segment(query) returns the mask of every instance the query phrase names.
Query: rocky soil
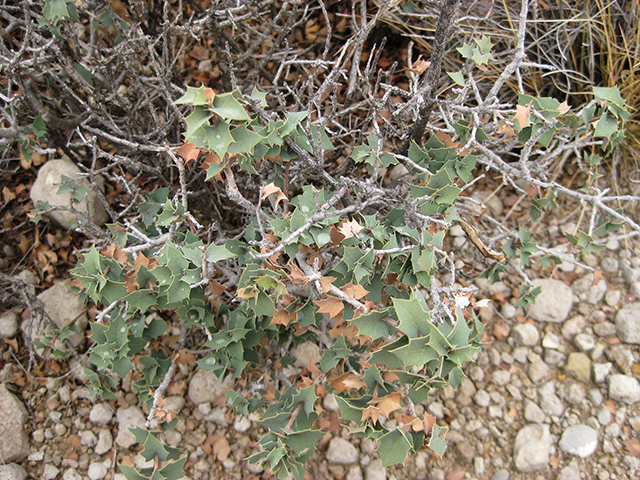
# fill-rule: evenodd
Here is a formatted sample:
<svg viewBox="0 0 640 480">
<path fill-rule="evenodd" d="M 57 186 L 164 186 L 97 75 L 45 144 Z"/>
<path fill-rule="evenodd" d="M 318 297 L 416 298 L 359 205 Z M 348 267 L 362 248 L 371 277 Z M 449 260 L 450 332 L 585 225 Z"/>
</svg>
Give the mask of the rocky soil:
<svg viewBox="0 0 640 480">
<path fill-rule="evenodd" d="M 509 480 L 558 479 L 632 480 L 640 477 L 640 354 L 640 261 L 638 243 L 633 239 L 612 239 L 599 255 L 585 255 L 577 265 L 568 251 L 557 251 L 566 261 L 557 270 L 545 269 L 528 272 L 544 287 L 536 305 L 527 312 L 513 306 L 513 284 L 476 282 L 480 290 L 475 299 L 492 298 L 491 305 L 480 312 L 486 325 L 486 346 L 475 362 L 467 366 L 467 377 L 458 389 L 445 388 L 415 410 L 425 409 L 450 429 L 447 435 L 449 448 L 443 459 L 423 450 L 403 466 L 384 469 L 372 441 L 351 438 L 346 427 L 339 427 L 335 434 L 327 434 L 309 465 L 308 478 L 359 480 L 451 480 L 472 479 Z M 18 337 L 38 338 L 40 327 L 21 320 L 24 312 L 13 310 L 0 315 L 0 480 L 125 479 L 116 465 L 123 463 L 142 467 L 145 463 L 129 427 L 144 425 L 145 417 L 125 377 L 118 400 L 104 401 L 90 396 L 81 356 L 68 355 L 69 361 L 38 363 L 28 376 L 17 359 Z M 168 392 L 166 408 L 178 411 L 177 429 L 165 433 L 167 444 L 182 448 L 189 456 L 187 472 L 191 480 L 271 478 L 262 469 L 241 461 L 254 451 L 261 432 L 254 418 L 237 417 L 225 405 L 223 390 L 232 387 L 231 383 L 220 384 L 210 372 L 197 371 L 192 365 L 182 365 Z M 62 325 L 76 322 L 81 332 L 87 326 L 83 308 L 62 283 L 39 294 L 53 318 Z M 455 227 L 449 232 L 454 246 L 463 252 L 472 247 Z M 322 405 L 330 412 L 338 410 L 335 400 L 328 396 Z M 19 276 L 28 283 L 38 283 L 27 270 Z M 552 227 L 549 234 L 554 238 L 558 231 Z"/>
</svg>

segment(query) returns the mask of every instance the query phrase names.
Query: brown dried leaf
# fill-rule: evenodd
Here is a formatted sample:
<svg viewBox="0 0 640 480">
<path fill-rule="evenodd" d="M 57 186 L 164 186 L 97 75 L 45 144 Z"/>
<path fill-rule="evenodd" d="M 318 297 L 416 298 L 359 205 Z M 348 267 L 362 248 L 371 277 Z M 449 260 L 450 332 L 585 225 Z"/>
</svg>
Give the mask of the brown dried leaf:
<svg viewBox="0 0 640 480">
<path fill-rule="evenodd" d="M 288 326 L 291 321 L 295 319 L 297 315 L 295 311 L 289 312 L 284 309 L 279 309 L 275 311 L 274 317 L 270 320 L 270 325 L 275 325 L 279 324 L 284 326 Z"/>
<path fill-rule="evenodd" d="M 231 448 L 228 441 L 225 436 L 221 436 L 213 445 L 213 452 L 221 462 L 227 459 L 231 451 Z"/>
<path fill-rule="evenodd" d="M 351 299 L 360 299 L 365 296 L 369 293 L 362 285 L 355 285 L 351 282 L 339 288 L 344 293 Z"/>
<path fill-rule="evenodd" d="M 402 395 L 398 392 L 393 392 L 388 395 L 383 397 L 375 398 L 368 402 L 369 404 L 376 405 L 380 410 L 382 415 L 388 418 L 392 412 L 401 408 L 401 403 Z"/>
<path fill-rule="evenodd" d="M 379 408 L 372 406 L 371 406 L 362 410 L 362 416 L 361 423 L 364 423 L 367 419 L 371 419 L 373 424 L 377 423 L 381 412 Z"/>
<path fill-rule="evenodd" d="M 525 127 L 529 119 L 531 103 L 526 106 L 516 105 L 517 112 L 514 118 L 518 123 L 521 130 Z"/>
<path fill-rule="evenodd" d="M 633 437 L 632 437 L 627 440 L 622 442 L 625 446 L 631 455 L 640 458 L 640 441 Z"/>
<path fill-rule="evenodd" d="M 354 219 L 348 221 L 344 221 L 338 229 L 341 234 L 347 239 L 353 237 L 364 228 Z"/>
<path fill-rule="evenodd" d="M 344 307 L 343 301 L 336 297 L 328 296 L 327 298 L 320 300 L 313 301 L 318 307 L 318 313 L 327 313 L 331 319 L 335 317 L 343 311 Z"/>
<path fill-rule="evenodd" d="M 201 149 L 196 148 L 195 144 L 189 142 L 185 140 L 185 142 L 182 146 L 177 149 L 178 153 L 184 160 L 186 165 L 188 165 L 189 161 L 193 160 L 197 160 Z"/>
<path fill-rule="evenodd" d="M 417 60 L 413 64 L 413 70 L 419 74 L 421 74 L 429 68 L 432 62 L 426 61 L 422 58 L 422 55 L 420 55 Z"/>
<path fill-rule="evenodd" d="M 346 390 L 366 388 L 366 383 L 359 378 L 355 375 L 351 373 L 346 373 L 339 376 L 328 379 L 328 383 L 339 393 Z"/>
<path fill-rule="evenodd" d="M 276 200 L 273 208 L 277 209 L 278 205 L 281 201 L 288 201 L 288 199 L 281 189 L 272 182 L 264 187 L 262 189 L 262 201 L 268 197 L 273 194 L 277 194 Z"/>
</svg>

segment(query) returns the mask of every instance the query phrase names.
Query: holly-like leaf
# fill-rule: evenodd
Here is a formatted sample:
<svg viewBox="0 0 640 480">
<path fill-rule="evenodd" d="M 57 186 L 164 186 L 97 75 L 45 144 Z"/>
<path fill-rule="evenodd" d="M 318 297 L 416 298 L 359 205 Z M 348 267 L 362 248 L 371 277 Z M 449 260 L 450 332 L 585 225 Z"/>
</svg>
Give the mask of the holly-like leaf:
<svg viewBox="0 0 640 480">
<path fill-rule="evenodd" d="M 195 160 L 198 158 L 200 151 L 194 144 L 186 141 L 183 145 L 177 149 L 178 153 L 184 160 L 186 166 L 191 160 Z"/>
<path fill-rule="evenodd" d="M 297 317 L 296 312 L 287 312 L 284 308 L 276 310 L 274 315 L 270 322 L 270 325 L 276 325 L 278 324 L 286 326 L 290 325 L 288 324 Z"/>
<path fill-rule="evenodd" d="M 465 79 L 463 73 L 460 71 L 452 73 L 448 72 L 448 74 L 453 81 L 458 85 L 462 87 L 465 85 Z"/>
<path fill-rule="evenodd" d="M 359 377 L 351 373 L 346 373 L 339 376 L 327 379 L 330 386 L 336 389 L 337 393 L 341 393 L 343 391 L 348 391 L 352 389 L 357 389 L 366 388 L 366 383 Z"/>
<path fill-rule="evenodd" d="M 229 147 L 234 141 L 234 140 L 230 133 L 229 124 L 221 119 L 216 127 L 209 125 L 203 125 L 201 129 L 204 142 L 208 148 L 218 154 L 223 159 Z"/>
<path fill-rule="evenodd" d="M 358 234 L 363 228 L 355 219 L 350 220 L 345 220 L 339 228 L 338 226 L 338 230 L 346 239 L 351 238 Z"/>
<path fill-rule="evenodd" d="M 279 187 L 276 186 L 274 182 L 262 187 L 262 201 L 271 195 L 276 194 L 277 196 L 275 202 L 274 208 L 277 209 L 278 205 L 281 201 L 287 201 L 288 199 Z"/>
<path fill-rule="evenodd" d="M 213 116 L 213 113 L 206 108 L 201 106 L 196 106 L 193 111 L 185 120 L 187 127 L 185 134 L 184 134 L 188 141 L 194 134 L 197 131 L 207 123 L 209 119 Z"/>
<path fill-rule="evenodd" d="M 242 121 L 251 120 L 243 105 L 235 96 L 237 92 L 228 93 L 216 95 L 213 101 L 213 105 L 209 109 L 222 118 L 228 120 L 240 120 Z"/>
<path fill-rule="evenodd" d="M 223 260 L 235 257 L 237 254 L 230 251 L 223 245 L 218 245 L 212 244 L 206 249 L 205 254 L 208 262 L 213 263 Z"/>
<path fill-rule="evenodd" d="M 401 403 L 402 395 L 398 392 L 393 392 L 386 396 L 381 397 L 373 399 L 367 403 L 377 406 L 381 413 L 384 417 L 389 418 L 392 412 L 401 408 Z"/>
<path fill-rule="evenodd" d="M 173 103 L 178 104 L 190 104 L 196 106 L 202 106 L 210 104 L 213 100 L 215 96 L 213 89 L 205 87 L 193 88 L 195 87 L 187 87 L 187 90 L 185 94 Z"/>
<path fill-rule="evenodd" d="M 330 318 L 334 318 L 343 311 L 344 307 L 343 301 L 336 297 L 331 296 L 327 296 L 327 298 L 320 300 L 315 300 L 312 302 L 318 306 L 318 313 L 325 313 L 329 314 Z"/>
<path fill-rule="evenodd" d="M 372 423 L 374 424 L 378 422 L 379 417 L 381 413 L 380 409 L 374 406 L 370 406 L 362 410 L 362 416 L 361 423 L 364 423 L 367 419 L 371 419 Z"/>
<path fill-rule="evenodd" d="M 406 461 L 407 455 L 412 447 L 412 444 L 406 436 L 400 429 L 397 428 L 380 437 L 378 446 L 376 450 L 379 452 L 384 467 L 396 464 L 402 464 Z"/>
<path fill-rule="evenodd" d="M 405 300 L 394 298 L 393 304 L 398 316 L 399 324 L 398 328 L 410 338 L 417 338 L 422 335 L 429 333 L 430 320 L 430 316 L 429 312 L 425 311 L 421 303 L 415 296 L 410 299 Z"/>
<path fill-rule="evenodd" d="M 444 437 L 449 428 L 445 427 L 441 427 L 435 423 L 431 433 L 431 437 L 427 445 L 432 450 L 441 457 L 444 455 L 447 446 Z"/>
</svg>

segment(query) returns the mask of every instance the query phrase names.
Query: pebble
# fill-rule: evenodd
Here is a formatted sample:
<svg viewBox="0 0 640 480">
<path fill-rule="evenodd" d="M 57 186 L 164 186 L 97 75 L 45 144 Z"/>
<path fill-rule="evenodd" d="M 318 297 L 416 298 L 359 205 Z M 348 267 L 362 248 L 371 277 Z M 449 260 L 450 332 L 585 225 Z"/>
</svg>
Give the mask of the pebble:
<svg viewBox="0 0 640 480">
<path fill-rule="evenodd" d="M 504 386 L 508 384 L 511 379 L 511 375 L 509 371 L 505 370 L 498 370 L 493 373 L 491 382 L 496 385 L 500 386 Z"/>
<path fill-rule="evenodd" d="M 111 407 L 106 403 L 100 403 L 93 406 L 90 413 L 89 418 L 91 422 L 99 426 L 103 426 L 108 424 L 111 420 L 113 416 L 113 412 Z"/>
<path fill-rule="evenodd" d="M 553 380 L 548 382 L 538 389 L 540 407 L 545 414 L 550 415 L 561 416 L 564 412 L 565 407 L 561 399 L 557 396 L 556 392 L 555 381 Z"/>
<path fill-rule="evenodd" d="M 7 388 L 3 382 L 0 386 L 0 430 L 2 433 L 2 442 L 0 442 L 0 458 L 3 464 L 23 460 L 29 453 L 29 440 L 25 430 L 25 426 L 28 420 L 28 413 L 21 401 L 12 393 Z"/>
<path fill-rule="evenodd" d="M 635 416 L 628 419 L 629 423 L 635 432 L 640 432 L 640 416 Z"/>
<path fill-rule="evenodd" d="M 382 460 L 376 459 L 370 462 L 365 468 L 365 480 L 387 480 L 387 473 L 386 469 L 383 465 Z"/>
<path fill-rule="evenodd" d="M 118 408 L 117 412 L 118 426 L 118 432 L 115 440 L 117 445 L 126 450 L 136 443 L 136 439 L 133 433 L 128 429 L 135 427 L 145 428 L 146 419 L 140 408 L 136 406 L 131 406 L 126 408 Z"/>
<path fill-rule="evenodd" d="M 243 415 L 239 415 L 235 418 L 234 423 L 234 430 L 240 433 L 243 433 L 250 429 L 252 424 L 250 420 L 246 417 Z"/>
<path fill-rule="evenodd" d="M 629 404 L 629 405 L 640 402 L 640 385 L 636 379 L 627 375 L 616 374 L 608 376 L 609 388 L 609 395 L 611 399 Z"/>
<path fill-rule="evenodd" d="M 632 344 L 640 344 L 640 302 L 636 302 L 627 305 L 620 309 L 616 315 L 615 320 L 616 331 L 618 337 L 622 342 Z"/>
<path fill-rule="evenodd" d="M 594 383 L 599 384 L 604 383 L 607 377 L 612 370 L 613 364 L 609 362 L 605 363 L 594 363 L 592 367 L 593 379 Z"/>
<path fill-rule="evenodd" d="M 620 301 L 622 296 L 622 292 L 619 290 L 608 290 L 606 294 L 605 295 L 605 302 L 608 306 L 613 307 L 617 306 Z"/>
<path fill-rule="evenodd" d="M 538 360 L 530 364 L 528 371 L 528 375 L 531 380 L 534 384 L 538 384 L 542 381 L 545 380 L 549 373 L 549 368 L 545 362 L 541 360 Z"/>
<path fill-rule="evenodd" d="M 560 281 L 553 279 L 537 279 L 532 282 L 535 288 L 541 285 L 542 289 L 536 300 L 535 304 L 529 307 L 528 312 L 530 317 L 537 321 L 557 323 L 564 321 L 570 313 L 573 303 L 573 293 L 570 287 Z"/>
<path fill-rule="evenodd" d="M 81 444 L 88 447 L 93 447 L 97 444 L 98 440 L 95 434 L 90 430 L 84 430 L 80 435 Z"/>
<path fill-rule="evenodd" d="M 593 325 L 593 329 L 594 333 L 600 337 L 605 338 L 612 336 L 616 334 L 616 327 L 614 323 L 606 321 L 598 323 Z"/>
<path fill-rule="evenodd" d="M 113 447 L 113 437 L 111 431 L 107 429 L 101 429 L 98 436 L 98 440 L 94 450 L 94 453 L 98 455 L 102 455 L 110 451 Z"/>
<path fill-rule="evenodd" d="M 336 399 L 334 395 L 333 394 L 329 394 L 324 397 L 323 401 L 323 405 L 326 410 L 332 412 L 336 412 L 340 409 Z"/>
<path fill-rule="evenodd" d="M 54 480 L 58 475 L 60 471 L 56 466 L 50 463 L 45 463 L 43 471 L 42 478 L 44 480 Z"/>
<path fill-rule="evenodd" d="M 549 349 L 545 349 L 544 354 L 544 361 L 549 365 L 559 365 L 565 362 L 566 356 L 562 353 L 556 350 Z"/>
<path fill-rule="evenodd" d="M 511 330 L 511 335 L 517 345 L 526 346 L 534 346 L 538 344 L 539 338 L 539 332 L 537 328 L 530 323 L 522 323 L 517 325 Z"/>
<path fill-rule="evenodd" d="M 497 471 L 496 471 L 492 477 L 491 476 L 491 480 L 509 480 L 510 476 L 509 471 L 505 469 L 501 469 Z"/>
<path fill-rule="evenodd" d="M 540 407 L 535 403 L 531 401 L 527 400 L 525 404 L 524 417 L 528 422 L 533 423 L 544 423 L 546 417 L 544 413 Z"/>
<path fill-rule="evenodd" d="M 225 390 L 233 385 L 233 379 L 229 375 L 221 383 L 213 371 L 199 370 L 192 378 L 189 383 L 188 392 L 188 397 L 196 406 L 205 402 L 214 402 Z"/>
<path fill-rule="evenodd" d="M 514 449 L 514 462 L 516 469 L 520 472 L 530 472 L 545 469 L 549 463 L 549 459 L 551 442 L 551 437 L 549 427 L 544 424 L 529 424 L 520 430 L 515 440 Z"/>
<path fill-rule="evenodd" d="M 596 285 L 593 285 L 595 274 L 590 272 L 573 282 L 572 287 L 573 291 L 577 293 L 580 299 L 587 302 L 589 304 L 594 305 L 600 302 L 604 297 L 607 290 L 607 286 L 605 281 L 601 279 Z"/>
<path fill-rule="evenodd" d="M 567 374 L 584 383 L 588 383 L 590 378 L 591 361 L 586 354 L 578 352 L 574 352 L 569 355 L 565 367 L 565 371 Z"/>
<path fill-rule="evenodd" d="M 102 480 L 107 474 L 107 469 L 103 463 L 99 462 L 95 462 L 90 464 L 88 469 L 87 474 L 90 480 Z"/>
<path fill-rule="evenodd" d="M 484 390 L 481 390 L 477 391 L 473 398 L 475 403 L 480 407 L 481 407 L 485 408 L 489 406 L 491 402 L 491 398 L 489 393 Z"/>
<path fill-rule="evenodd" d="M 632 353 L 628 346 L 622 345 L 615 345 L 606 350 L 606 356 L 611 360 L 613 360 L 618 367 L 623 373 L 628 374 L 632 373 L 632 366 L 634 362 L 634 358 Z"/>
<path fill-rule="evenodd" d="M 62 479 L 65 480 L 82 480 L 82 476 L 77 472 L 75 468 L 68 468 L 63 475 Z"/>
<path fill-rule="evenodd" d="M 556 349 L 557 350 L 560 346 L 560 340 L 558 336 L 551 332 L 548 332 L 544 337 L 542 342 L 542 346 L 545 348 L 552 349 Z"/>
<path fill-rule="evenodd" d="M 579 383 L 573 383 L 565 387 L 565 400 L 569 403 L 575 405 L 579 405 L 584 401 L 585 397 L 585 393 L 584 388 Z"/>
<path fill-rule="evenodd" d="M 347 440 L 341 437 L 333 437 L 330 442 L 326 453 L 326 457 L 329 462 L 339 465 L 350 465 L 356 463 L 359 458 L 358 450 Z"/>
<path fill-rule="evenodd" d="M 598 444 L 598 436 L 597 431 L 587 425 L 579 424 L 567 428 L 563 433 L 559 443 L 559 446 L 562 451 L 566 453 L 576 455 L 582 458 L 586 458 L 594 453 Z"/>
<path fill-rule="evenodd" d="M 585 333 L 580 333 L 575 336 L 573 340 L 574 344 L 583 352 L 588 352 L 594 349 L 595 345 L 595 340 L 593 336 Z"/>
<path fill-rule="evenodd" d="M 18 323 L 18 314 L 14 311 L 9 311 L 4 314 L 0 316 L 0 339 L 10 339 L 14 337 L 17 333 L 19 324 Z"/>
<path fill-rule="evenodd" d="M 574 462 L 560 470 L 556 480 L 581 480 L 580 473 L 580 469 L 578 465 Z"/>
<path fill-rule="evenodd" d="M 294 365 L 297 367 L 304 368 L 308 367 L 310 361 L 315 364 L 319 362 L 322 356 L 320 353 L 319 346 L 314 342 L 306 342 L 299 345 L 294 349 L 292 353 L 295 359 Z"/>
<path fill-rule="evenodd" d="M 20 465 L 13 463 L 7 464 L 0 464 L 0 480 L 25 480 L 27 477 L 27 473 L 24 468 Z"/>
<path fill-rule="evenodd" d="M 580 315 L 576 315 L 570 319 L 565 322 L 562 327 L 561 332 L 565 339 L 570 340 L 576 335 L 584 331 L 586 324 L 584 317 Z"/>
</svg>

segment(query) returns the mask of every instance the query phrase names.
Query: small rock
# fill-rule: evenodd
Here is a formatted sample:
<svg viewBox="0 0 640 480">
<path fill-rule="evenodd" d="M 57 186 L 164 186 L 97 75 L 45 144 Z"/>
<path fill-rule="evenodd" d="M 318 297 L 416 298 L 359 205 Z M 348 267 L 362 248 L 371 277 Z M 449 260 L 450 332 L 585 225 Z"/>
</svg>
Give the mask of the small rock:
<svg viewBox="0 0 640 480">
<path fill-rule="evenodd" d="M 636 302 L 625 306 L 618 311 L 615 320 L 615 324 L 618 338 L 623 342 L 631 344 L 640 344 L 640 302 Z"/>
<path fill-rule="evenodd" d="M 30 194 L 33 204 L 48 202 L 51 207 L 58 206 L 69 207 L 71 203 L 71 193 L 57 194 L 62 182 L 62 176 L 72 179 L 76 184 L 89 190 L 89 216 L 92 221 L 99 226 L 103 226 L 109 218 L 104 206 L 92 189 L 88 180 L 80 176 L 82 172 L 74 163 L 67 159 L 58 159 L 49 161 L 42 166 L 38 172 L 37 178 L 32 187 Z M 77 215 L 68 211 L 55 211 L 44 214 L 64 229 L 70 229 L 72 225 L 77 222 Z M 87 202 L 83 200 L 73 206 L 80 212 L 87 212 Z"/>
<path fill-rule="evenodd" d="M 628 375 L 632 373 L 632 366 L 634 362 L 634 357 L 629 347 L 622 345 L 614 345 L 606 350 L 606 356 L 611 360 L 613 360 L 620 370 L 624 373 Z"/>
<path fill-rule="evenodd" d="M 364 478 L 362 470 L 360 466 L 356 464 L 356 465 L 351 466 L 347 472 L 345 478 L 345 480 L 363 480 Z"/>
<path fill-rule="evenodd" d="M 563 337 L 568 340 L 572 340 L 574 336 L 584 331 L 586 324 L 584 317 L 580 315 L 576 315 L 564 323 L 561 330 Z"/>
<path fill-rule="evenodd" d="M 88 469 L 87 474 L 90 480 L 102 480 L 106 475 L 108 471 L 104 464 L 100 462 L 95 462 L 90 464 Z"/>
<path fill-rule="evenodd" d="M 306 342 L 301 344 L 294 348 L 292 353 L 295 358 L 294 366 L 304 368 L 308 367 L 310 361 L 315 364 L 319 362 L 322 356 L 320 353 L 319 347 L 316 343 L 312 342 Z"/>
<path fill-rule="evenodd" d="M 177 413 L 181 411 L 184 406 L 186 402 L 183 396 L 176 395 L 172 395 L 167 397 L 166 402 L 165 409 L 173 411 Z"/>
<path fill-rule="evenodd" d="M 545 348 L 552 349 L 558 349 L 560 346 L 560 340 L 557 335 L 551 332 L 548 332 L 544 337 L 542 342 L 542 346 Z"/>
<path fill-rule="evenodd" d="M 95 446 L 97 444 L 98 440 L 95 434 L 90 430 L 85 430 L 81 432 L 80 436 L 81 444 L 90 448 Z"/>
<path fill-rule="evenodd" d="M 18 314 L 14 311 L 8 311 L 0 317 L 0 339 L 9 339 L 14 338 L 18 330 Z"/>
<path fill-rule="evenodd" d="M 491 476 L 491 480 L 509 480 L 510 476 L 509 471 L 505 469 L 501 469 L 497 471 L 496 471 L 492 477 Z"/>
<path fill-rule="evenodd" d="M 528 422 L 533 423 L 544 423 L 546 417 L 544 413 L 537 404 L 529 400 L 527 400 L 525 404 L 524 417 Z"/>
<path fill-rule="evenodd" d="M 604 409 L 601 409 L 597 412 L 596 417 L 598 421 L 602 426 L 606 426 L 610 424 L 612 419 L 612 416 L 610 411 L 606 409 L 602 408 Z"/>
<path fill-rule="evenodd" d="M 500 386 L 504 386 L 508 384 L 511 379 L 511 375 L 509 371 L 505 370 L 498 370 L 493 373 L 491 382 L 496 385 Z"/>
<path fill-rule="evenodd" d="M 250 420 L 246 417 L 244 415 L 240 415 L 234 419 L 234 430 L 240 433 L 243 433 L 250 429 L 252 424 Z"/>
<path fill-rule="evenodd" d="M 211 411 L 208 415 L 204 417 L 206 420 L 214 423 L 224 428 L 228 427 L 228 423 L 226 419 L 226 409 L 222 408 L 216 408 Z"/>
<path fill-rule="evenodd" d="M 387 480 L 387 474 L 386 469 L 383 465 L 382 460 L 378 459 L 375 459 L 365 467 L 365 480 Z"/>
<path fill-rule="evenodd" d="M 481 407 L 485 408 L 489 406 L 491 402 L 491 398 L 489 394 L 489 393 L 484 390 L 480 390 L 478 391 L 477 391 L 473 398 L 475 403 L 480 407 Z"/>
<path fill-rule="evenodd" d="M 603 271 L 610 274 L 617 273 L 619 269 L 619 262 L 617 258 L 611 257 L 604 257 L 601 262 L 600 265 Z"/>
<path fill-rule="evenodd" d="M 608 306 L 613 307 L 617 306 L 620 301 L 622 296 L 622 292 L 619 290 L 608 290 L 606 294 L 605 295 L 605 302 Z"/>
<path fill-rule="evenodd" d="M 198 370 L 189 382 L 188 393 L 188 397 L 196 406 L 205 402 L 214 402 L 223 394 L 225 390 L 233 385 L 233 380 L 230 375 L 226 377 L 223 382 L 220 382 L 217 376 L 212 371 L 204 370 Z"/>
<path fill-rule="evenodd" d="M 602 338 L 606 338 L 612 336 L 616 334 L 616 329 L 615 324 L 607 321 L 597 323 L 593 325 L 593 330 L 595 334 Z"/>
<path fill-rule="evenodd" d="M 0 480 L 25 480 L 27 477 L 27 473 L 24 468 L 20 465 L 13 463 L 0 465 Z"/>
<path fill-rule="evenodd" d="M 514 462 L 516 469 L 520 472 L 530 472 L 544 469 L 548 466 L 551 441 L 551 437 L 549 427 L 544 424 L 530 424 L 520 430 L 515 440 L 514 449 Z"/>
<path fill-rule="evenodd" d="M 113 437 L 111 431 L 107 429 L 101 429 L 99 433 L 98 440 L 95 448 L 94 453 L 98 455 L 102 455 L 110 451 L 113 447 Z"/>
<path fill-rule="evenodd" d="M 546 415 L 550 415 L 561 416 L 564 412 L 564 404 L 556 394 L 555 381 L 553 380 L 538 388 L 540 407 Z"/>
<path fill-rule="evenodd" d="M 82 476 L 77 472 L 75 468 L 68 468 L 64 473 L 62 479 L 65 480 L 82 480 Z"/>
<path fill-rule="evenodd" d="M 558 475 L 556 480 L 581 480 L 579 467 L 576 463 L 572 462 L 571 464 L 561 469 Z"/>
<path fill-rule="evenodd" d="M 543 360 L 538 360 L 530 364 L 528 371 L 529 377 L 534 384 L 538 384 L 542 381 L 548 376 L 549 372 L 549 368 Z"/>
<path fill-rule="evenodd" d="M 326 410 L 332 412 L 336 412 L 340 410 L 339 405 L 334 395 L 332 394 L 328 394 L 324 397 L 323 401 L 323 405 Z"/>
<path fill-rule="evenodd" d="M 574 344 L 583 352 L 588 352 L 592 350 L 595 346 L 595 340 L 592 335 L 584 333 L 580 333 L 575 336 L 573 340 Z"/>
<path fill-rule="evenodd" d="M 436 467 L 437 468 L 431 468 L 429 471 L 428 476 L 428 480 L 445 480 L 445 474 L 444 470 L 441 469 Z"/>
<path fill-rule="evenodd" d="M 573 405 L 579 405 L 584 401 L 585 397 L 585 393 L 584 389 L 579 383 L 573 383 L 565 387 L 565 395 L 564 397 L 567 402 Z"/>
<path fill-rule="evenodd" d="M 6 463 L 23 460 L 29 453 L 29 441 L 25 429 L 28 419 L 28 413 L 21 401 L 7 389 L 4 383 L 0 385 L 0 429 L 2 441 L 0 443 L 0 459 Z"/>
<path fill-rule="evenodd" d="M 524 346 L 534 346 L 538 344 L 539 338 L 539 332 L 537 328 L 530 323 L 522 323 L 517 325 L 511 330 L 511 335 L 514 340 L 516 344 Z"/>
<path fill-rule="evenodd" d="M 607 289 L 606 283 L 603 279 L 599 280 L 597 284 L 593 285 L 595 274 L 590 272 L 573 282 L 572 287 L 573 291 L 576 292 L 581 300 L 593 305 L 599 303 L 605 296 Z"/>
<path fill-rule="evenodd" d="M 587 425 L 579 424 L 567 428 L 562 435 L 559 444 L 560 449 L 566 453 L 576 455 L 585 458 L 594 453 L 598 444 L 598 436 L 597 431 Z"/>
<path fill-rule="evenodd" d="M 434 416 L 438 419 L 440 419 L 444 418 L 445 414 L 445 409 L 443 404 L 439 402 L 433 402 L 429 404 L 427 408 L 427 412 Z"/>
<path fill-rule="evenodd" d="M 104 426 L 108 424 L 111 420 L 113 416 L 113 412 L 110 405 L 106 403 L 100 403 L 95 405 L 91 410 L 89 417 L 90 421 L 95 424 L 99 426 Z"/>
<path fill-rule="evenodd" d="M 135 427 L 145 428 L 146 419 L 140 408 L 136 406 L 131 406 L 126 408 L 118 408 L 117 412 L 118 426 L 118 432 L 116 438 L 116 442 L 118 446 L 126 450 L 136 443 L 136 439 L 133 433 L 128 429 Z"/>
<path fill-rule="evenodd" d="M 358 461 L 359 455 L 357 449 L 350 442 L 343 438 L 339 437 L 333 437 L 330 442 L 326 453 L 326 457 L 329 462 L 339 465 L 350 465 L 355 463 Z"/>
<path fill-rule="evenodd" d="M 545 280 L 541 279 L 532 280 L 534 287 L 542 286 L 542 291 L 538 296 L 534 305 L 530 306 L 528 312 L 530 317 L 537 321 L 557 323 L 561 322 L 566 319 L 573 305 L 573 293 L 570 287 L 560 281 L 553 279 Z"/>
<path fill-rule="evenodd" d="M 44 468 L 42 476 L 43 480 L 54 480 L 58 475 L 60 471 L 55 465 L 48 463 L 44 464 Z"/>
<path fill-rule="evenodd" d="M 607 377 L 610 373 L 612 369 L 613 364 L 609 362 L 605 363 L 594 363 L 592 367 L 593 379 L 595 383 L 599 384 L 605 382 Z"/>
<path fill-rule="evenodd" d="M 640 402 L 640 385 L 635 378 L 619 374 L 615 374 L 608 377 L 609 387 L 609 394 L 610 398 L 616 401 L 620 401 L 630 405 L 635 403 Z"/>
<path fill-rule="evenodd" d="M 591 361 L 588 356 L 583 353 L 574 352 L 569 355 L 565 368 L 565 372 L 580 381 L 586 383 L 588 383 L 590 379 Z"/>
<path fill-rule="evenodd" d="M 635 416 L 628 419 L 629 423 L 635 432 L 640 432 L 640 416 Z"/>
<path fill-rule="evenodd" d="M 484 458 L 479 456 L 475 456 L 477 457 L 474 457 L 474 473 L 479 477 L 483 476 L 485 469 L 485 465 Z"/>
<path fill-rule="evenodd" d="M 549 349 L 545 349 L 544 354 L 544 362 L 550 365 L 558 365 L 565 362 L 566 356 L 562 353 L 556 350 Z"/>
</svg>

